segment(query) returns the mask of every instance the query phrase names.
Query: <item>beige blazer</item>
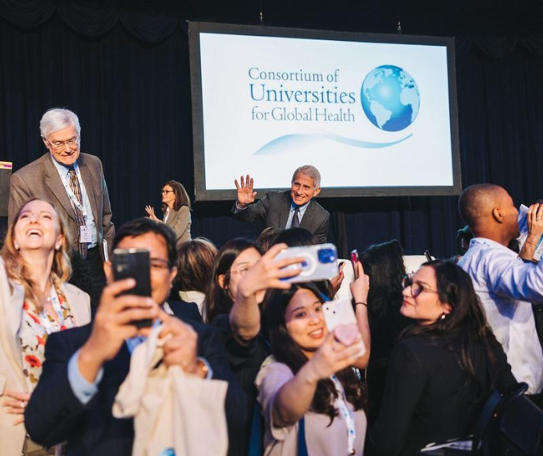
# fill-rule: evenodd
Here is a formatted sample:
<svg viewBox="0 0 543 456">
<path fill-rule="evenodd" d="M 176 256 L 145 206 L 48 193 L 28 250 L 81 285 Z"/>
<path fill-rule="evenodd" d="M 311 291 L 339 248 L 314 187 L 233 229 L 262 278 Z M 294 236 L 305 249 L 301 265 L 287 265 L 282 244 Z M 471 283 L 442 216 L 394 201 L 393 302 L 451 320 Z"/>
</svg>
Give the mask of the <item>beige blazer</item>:
<svg viewBox="0 0 543 456">
<path fill-rule="evenodd" d="M 3 261 L 0 257 L 0 404 L 6 400 L 3 393 L 6 389 L 24 392 L 29 392 L 22 370 L 22 358 L 18 334 L 22 319 L 22 308 L 24 300 L 24 291 L 23 287 L 10 281 L 7 276 Z M 1 452 L 2 456 L 20 456 L 22 450 L 26 432 L 24 424 L 13 426 L 15 415 L 6 414 L 4 407 L 0 407 L 0 432 Z M 81 326 L 89 323 L 91 318 L 90 307 L 90 299 L 88 295 L 73 285 L 63 283 L 62 290 L 69 304 L 77 323 Z"/>
<path fill-rule="evenodd" d="M 77 246 L 79 231 L 76 220 L 75 210 L 69 198 L 49 152 L 27 165 L 12 175 L 10 181 L 10 190 L 8 208 L 8 225 L 11 223 L 22 205 L 32 198 L 44 198 L 54 205 L 57 212 L 65 214 L 70 232 L 70 238 L 72 246 Z M 102 242 L 106 241 L 110 250 L 115 230 L 111 220 L 112 216 L 108 191 L 103 172 L 102 164 L 99 158 L 89 154 L 81 153 L 78 159 L 78 164 L 83 182 L 90 202 L 96 227 L 100 254 L 103 255 Z"/>
<path fill-rule="evenodd" d="M 175 231 L 176 235 L 176 246 L 179 250 L 180 245 L 184 242 L 191 239 L 191 234 L 190 230 L 191 222 L 191 216 L 189 208 L 187 206 L 183 206 L 177 211 L 172 209 L 169 213 L 168 218 L 165 223 L 169 226 Z"/>
</svg>

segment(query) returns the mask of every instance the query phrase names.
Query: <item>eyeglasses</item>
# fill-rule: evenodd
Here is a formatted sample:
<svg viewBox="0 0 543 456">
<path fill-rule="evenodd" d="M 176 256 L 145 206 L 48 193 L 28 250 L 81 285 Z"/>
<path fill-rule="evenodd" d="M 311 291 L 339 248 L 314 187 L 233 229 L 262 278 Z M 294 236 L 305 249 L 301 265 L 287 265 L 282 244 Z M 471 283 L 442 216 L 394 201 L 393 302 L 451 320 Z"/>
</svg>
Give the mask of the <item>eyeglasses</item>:
<svg viewBox="0 0 543 456">
<path fill-rule="evenodd" d="M 238 274 L 242 277 L 248 272 L 251 267 L 252 266 L 241 266 L 241 267 L 235 270 L 231 270 L 231 274 Z"/>
<path fill-rule="evenodd" d="M 413 282 L 411 278 L 405 276 L 402 281 L 402 288 L 404 289 L 411 286 L 411 296 L 416 299 L 422 292 L 439 293 L 437 290 L 432 290 L 428 288 L 420 282 Z"/>
<path fill-rule="evenodd" d="M 48 141 L 50 145 L 53 149 L 59 149 L 65 147 L 67 144 L 70 148 L 74 148 L 78 146 L 79 142 L 79 138 L 75 137 L 65 141 Z"/>
<path fill-rule="evenodd" d="M 162 194 L 167 193 L 172 193 L 175 191 L 171 190 L 162 190 Z"/>
<path fill-rule="evenodd" d="M 166 270 L 170 270 L 170 266 L 168 261 L 164 259 L 158 258 L 152 258 L 151 257 L 150 262 L 151 271 L 154 271 L 161 272 Z"/>
</svg>

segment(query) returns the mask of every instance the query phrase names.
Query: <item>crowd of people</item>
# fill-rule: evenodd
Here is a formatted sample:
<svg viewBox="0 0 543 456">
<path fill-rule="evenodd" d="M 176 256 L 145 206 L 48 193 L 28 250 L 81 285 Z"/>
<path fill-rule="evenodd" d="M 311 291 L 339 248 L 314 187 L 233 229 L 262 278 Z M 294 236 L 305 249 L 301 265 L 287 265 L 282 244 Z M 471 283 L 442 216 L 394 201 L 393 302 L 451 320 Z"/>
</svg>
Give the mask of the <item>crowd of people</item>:
<svg viewBox="0 0 543 456">
<path fill-rule="evenodd" d="M 224 412 L 231 456 L 360 455 L 417 455 L 427 445 L 470 438 L 491 390 L 506 391 L 523 381 L 528 385 L 527 396 L 540 407 L 543 384 L 543 327 L 539 327 L 534 311 L 543 300 L 543 264 L 534 259 L 535 248 L 543 232 L 543 204 L 533 204 L 527 213 L 529 233 L 516 253 L 511 243 L 519 237 L 518 212 L 505 188 L 485 183 L 466 188 L 459 199 L 459 212 L 468 226 L 459 233 L 461 252 L 455 259 L 426 261 L 414 275 L 406 274 L 401 245 L 395 240 L 366 248 L 356 261 L 342 261 L 335 277 L 316 281 L 292 281 L 304 268 L 304 257 L 276 258 L 286 247 L 317 245 L 326 241 L 330 214 L 313 199 L 320 191 L 320 173 L 312 166 L 303 166 L 294 171 L 290 192 L 270 192 L 257 201 L 253 178 L 246 176 L 235 182 L 238 196 L 231 215 L 245 221 L 264 220 L 266 228 L 257 241 L 238 237 L 217 248 L 209 238 L 191 238 L 190 200 L 182 184 L 170 179 L 162 188 L 163 217 L 157 217 L 151 205 L 144 208 L 148 216 L 128 222 L 115 231 L 101 160 L 79 151 L 81 129 L 76 114 L 63 108 L 46 111 L 39 126 L 48 153 L 12 175 L 11 179 L 8 228 L 0 254 L 0 434 L 2 455 L 131 455 L 135 436 L 134 419 L 114 417 L 112 409 L 115 398 L 129 371 L 131 355 L 159 324 L 164 366 L 179 366 L 189 377 L 202 382 L 222 381 L 227 384 Z M 143 249 L 149 252 L 150 297 L 131 294 L 135 279 L 116 280 L 110 259 L 114 249 Z M 324 308 L 335 305 L 339 296 L 351 303 L 355 320 L 353 337 L 328 329 Z M 85 292 L 71 284 L 72 264 Z M 205 438 L 213 440 L 213 428 Z M 149 320 L 152 326 L 137 324 Z"/>
</svg>

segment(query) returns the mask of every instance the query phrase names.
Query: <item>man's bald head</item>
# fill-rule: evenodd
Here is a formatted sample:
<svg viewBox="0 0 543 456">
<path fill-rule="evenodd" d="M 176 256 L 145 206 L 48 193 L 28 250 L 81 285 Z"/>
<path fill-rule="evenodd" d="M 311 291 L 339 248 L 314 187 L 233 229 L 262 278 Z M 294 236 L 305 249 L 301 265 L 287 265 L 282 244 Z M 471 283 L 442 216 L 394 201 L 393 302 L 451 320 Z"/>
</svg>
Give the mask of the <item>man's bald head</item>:
<svg viewBox="0 0 543 456">
<path fill-rule="evenodd" d="M 477 184 L 467 187 L 462 193 L 459 199 L 458 204 L 459 213 L 467 225 L 472 229 L 480 224 L 484 220 L 491 216 L 493 210 L 505 190 L 501 187 L 497 185 L 484 183 L 485 184 Z"/>
<path fill-rule="evenodd" d="M 505 245 L 511 240 L 519 236 L 518 219 L 518 212 L 511 197 L 504 188 L 493 184 L 476 184 L 465 189 L 459 198 L 458 207 L 461 216 L 476 237 L 484 237 L 495 240 Z"/>
</svg>

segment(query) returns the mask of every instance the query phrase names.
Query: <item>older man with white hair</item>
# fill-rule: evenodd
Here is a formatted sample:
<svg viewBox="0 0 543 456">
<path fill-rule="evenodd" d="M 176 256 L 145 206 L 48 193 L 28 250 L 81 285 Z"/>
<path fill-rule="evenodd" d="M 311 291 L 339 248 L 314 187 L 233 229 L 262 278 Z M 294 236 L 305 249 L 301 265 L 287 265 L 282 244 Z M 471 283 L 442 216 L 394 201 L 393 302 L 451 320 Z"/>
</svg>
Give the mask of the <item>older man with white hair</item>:
<svg viewBox="0 0 543 456">
<path fill-rule="evenodd" d="M 10 192 L 8 212 L 10 222 L 21 206 L 30 199 L 37 198 L 48 200 L 54 205 L 58 213 L 62 213 L 68 221 L 72 245 L 78 250 L 83 262 L 83 271 L 89 279 L 88 290 L 93 302 L 97 302 L 102 288 L 105 284 L 105 277 L 103 271 L 104 247 L 110 246 L 114 235 L 114 228 L 108 191 L 100 158 L 80 152 L 81 128 L 77 115 L 68 109 L 54 108 L 48 110 L 42 117 L 40 124 L 41 137 L 48 152 L 12 175 L 10 182 Z"/>
<path fill-rule="evenodd" d="M 249 175 L 240 177 L 240 184 L 236 179 L 237 199 L 231 211 L 235 218 L 244 221 L 250 221 L 263 220 L 266 227 L 273 227 L 281 229 L 286 229 L 299 227 L 307 230 L 314 234 L 320 243 L 325 243 L 327 239 L 330 215 L 324 208 L 313 199 L 321 192 L 321 177 L 319 172 L 314 166 L 305 165 L 296 169 L 293 174 L 290 190 L 282 192 L 269 192 L 259 201 L 255 202 L 254 180 Z"/>
</svg>

